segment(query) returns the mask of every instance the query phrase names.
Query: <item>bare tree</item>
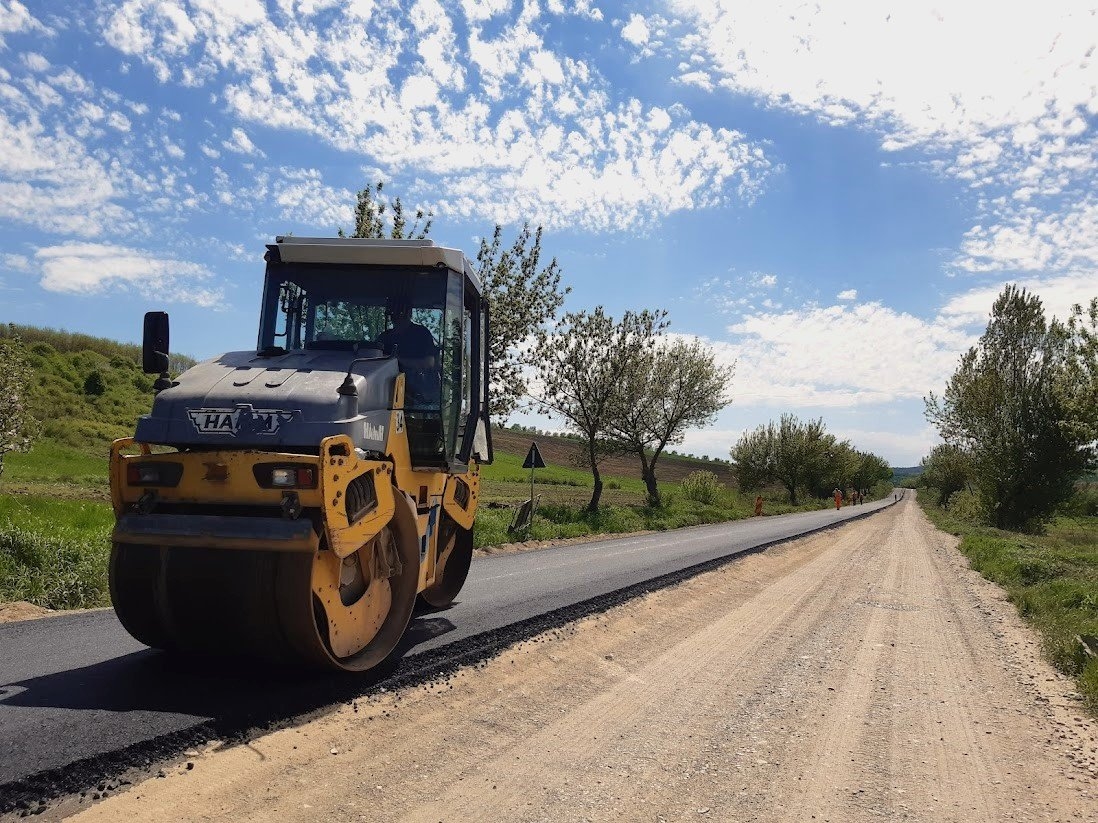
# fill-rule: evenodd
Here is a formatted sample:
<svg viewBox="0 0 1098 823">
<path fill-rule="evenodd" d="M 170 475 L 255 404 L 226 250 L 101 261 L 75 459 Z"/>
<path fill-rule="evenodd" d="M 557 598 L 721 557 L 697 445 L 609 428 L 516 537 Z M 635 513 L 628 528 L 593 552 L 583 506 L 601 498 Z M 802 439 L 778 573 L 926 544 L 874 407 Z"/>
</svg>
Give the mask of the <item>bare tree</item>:
<svg viewBox="0 0 1098 823">
<path fill-rule="evenodd" d="M 382 196 L 384 183 L 380 181 L 373 186 L 368 185 L 356 193 L 355 218 L 355 230 L 349 237 L 358 238 L 425 239 L 428 235 L 432 226 L 433 214 L 417 207 L 413 225 L 409 228 L 401 199 L 397 196 L 388 204 Z M 343 229 L 339 227 L 338 232 L 339 237 L 347 237 Z M 386 218 L 387 208 L 391 216 Z"/>
</svg>

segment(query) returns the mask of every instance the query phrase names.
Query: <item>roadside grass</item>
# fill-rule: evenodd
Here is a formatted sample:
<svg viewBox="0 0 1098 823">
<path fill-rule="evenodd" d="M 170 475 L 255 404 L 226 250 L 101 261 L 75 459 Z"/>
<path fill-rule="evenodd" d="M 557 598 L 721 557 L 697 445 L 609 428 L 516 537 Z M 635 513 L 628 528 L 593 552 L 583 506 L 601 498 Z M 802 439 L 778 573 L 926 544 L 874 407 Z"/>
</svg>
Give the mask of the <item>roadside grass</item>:
<svg viewBox="0 0 1098 823">
<path fill-rule="evenodd" d="M 645 506 L 643 491 L 604 492 L 604 503 L 596 514 L 583 511 L 591 490 L 570 489 L 568 493 L 579 492 L 579 496 L 559 495 L 555 488 L 542 495 L 531 530 L 527 534 L 515 535 L 507 533 L 515 511 L 515 500 L 529 498 L 529 484 L 521 498 L 502 500 L 494 498 L 489 485 L 482 498 L 485 505 L 477 512 L 475 548 L 483 548 L 515 541 L 535 541 L 643 531 L 662 531 L 690 526 L 731 521 L 753 516 L 754 499 L 721 486 L 713 503 L 700 502 L 686 497 L 678 484 L 663 484 L 661 488 L 664 503 L 658 507 Z M 764 512 L 767 516 L 828 508 L 828 501 L 813 500 L 795 507 L 789 505 L 781 493 L 764 496 Z M 632 497 L 631 501 L 615 502 L 618 495 Z M 560 496 L 568 498 L 563 502 L 557 502 Z"/>
<path fill-rule="evenodd" d="M 109 604 L 107 574 L 113 513 L 109 505 L 93 501 L 49 499 L 24 495 L 0 495 L 0 602 L 23 600 L 51 609 L 85 608 Z"/>
<path fill-rule="evenodd" d="M 918 501 L 931 520 L 938 528 L 961 537 L 960 548 L 973 568 L 1004 589 L 1023 617 L 1039 631 L 1047 656 L 1058 669 L 1076 679 L 1089 710 L 1098 715 L 1098 659 L 1088 656 L 1078 638 L 1091 638 L 1090 646 L 1098 645 L 1098 563 L 1098 515 L 1063 515 L 1056 518 L 1042 535 L 1022 534 L 992 528 L 937 506 L 934 493 L 920 488 Z"/>
<path fill-rule="evenodd" d="M 93 456 L 79 449 L 43 438 L 26 453 L 10 453 L 5 456 L 2 482 L 6 490 L 62 498 L 82 498 L 105 501 L 109 499 L 108 457 L 105 452 L 100 456 Z"/>
</svg>

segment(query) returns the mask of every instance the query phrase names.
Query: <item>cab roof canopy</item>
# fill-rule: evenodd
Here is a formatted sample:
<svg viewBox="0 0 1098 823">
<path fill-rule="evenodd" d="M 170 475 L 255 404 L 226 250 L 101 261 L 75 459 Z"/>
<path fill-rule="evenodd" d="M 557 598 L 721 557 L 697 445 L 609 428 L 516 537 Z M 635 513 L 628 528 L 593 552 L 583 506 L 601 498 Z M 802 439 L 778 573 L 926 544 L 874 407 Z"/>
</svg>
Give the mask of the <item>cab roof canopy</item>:
<svg viewBox="0 0 1098 823">
<path fill-rule="evenodd" d="M 468 275 L 479 291 L 481 284 L 469 261 L 461 250 L 442 247 L 429 240 L 414 240 L 277 236 L 273 245 L 268 245 L 268 260 L 273 262 L 387 265 L 423 267 L 443 266 Z"/>
</svg>

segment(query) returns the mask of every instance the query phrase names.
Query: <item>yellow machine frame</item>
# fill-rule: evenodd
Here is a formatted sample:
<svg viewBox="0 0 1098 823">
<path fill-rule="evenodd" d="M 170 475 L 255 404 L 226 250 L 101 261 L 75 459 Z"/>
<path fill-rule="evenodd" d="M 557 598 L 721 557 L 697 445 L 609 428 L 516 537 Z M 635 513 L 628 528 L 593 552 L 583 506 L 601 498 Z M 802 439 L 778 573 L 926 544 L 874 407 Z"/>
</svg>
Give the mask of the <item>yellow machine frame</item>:
<svg viewBox="0 0 1098 823">
<path fill-rule="evenodd" d="M 385 449 L 388 459 L 358 459 L 351 438 L 341 435 L 325 438 L 319 445 L 319 456 L 254 450 L 240 450 L 152 453 L 152 444 L 137 443 L 131 436 L 113 441 L 110 457 L 111 500 L 117 519 L 112 539 L 118 543 L 147 544 L 149 535 L 128 530 L 123 515 L 153 489 L 158 504 L 190 504 L 216 506 L 280 507 L 288 491 L 297 495 L 302 518 L 313 517 L 317 532 L 272 544 L 263 537 L 217 536 L 217 548 L 269 551 L 317 552 L 322 534 L 335 557 L 344 558 L 372 540 L 392 519 L 397 506 L 404 506 L 415 518 L 419 548 L 419 593 L 435 583 L 441 515 L 444 511 L 459 527 L 468 530 L 473 526 L 479 494 L 479 465 L 472 461 L 466 473 L 452 475 L 436 468 L 413 468 L 403 411 L 404 376 L 396 378 Z M 317 488 L 261 488 L 253 470 L 256 465 L 273 462 L 316 467 Z M 144 462 L 178 464 L 182 469 L 177 485 L 150 487 L 128 483 L 130 465 Z M 371 473 L 377 503 L 354 522 L 349 522 L 344 501 L 350 483 Z M 203 547 L 211 545 L 210 534 L 197 531 L 156 536 L 158 545 L 177 547 Z M 124 453 L 134 448 L 140 449 L 138 454 Z"/>
</svg>

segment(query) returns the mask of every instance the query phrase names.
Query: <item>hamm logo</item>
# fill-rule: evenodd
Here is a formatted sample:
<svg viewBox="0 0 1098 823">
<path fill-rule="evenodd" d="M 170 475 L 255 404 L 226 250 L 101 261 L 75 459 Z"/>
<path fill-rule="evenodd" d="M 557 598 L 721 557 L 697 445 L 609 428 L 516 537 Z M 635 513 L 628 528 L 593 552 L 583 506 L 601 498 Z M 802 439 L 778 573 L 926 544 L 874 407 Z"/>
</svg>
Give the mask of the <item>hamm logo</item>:
<svg viewBox="0 0 1098 823">
<path fill-rule="evenodd" d="M 202 434 L 224 434 L 235 436 L 243 427 L 249 432 L 272 435 L 276 433 L 281 425 L 294 419 L 296 412 L 272 409 L 251 409 L 249 406 L 231 409 L 217 409 L 205 408 L 188 410 L 188 414 L 196 430 Z"/>
</svg>

